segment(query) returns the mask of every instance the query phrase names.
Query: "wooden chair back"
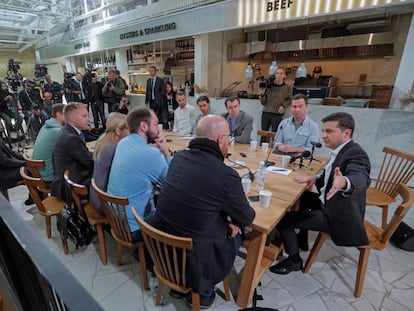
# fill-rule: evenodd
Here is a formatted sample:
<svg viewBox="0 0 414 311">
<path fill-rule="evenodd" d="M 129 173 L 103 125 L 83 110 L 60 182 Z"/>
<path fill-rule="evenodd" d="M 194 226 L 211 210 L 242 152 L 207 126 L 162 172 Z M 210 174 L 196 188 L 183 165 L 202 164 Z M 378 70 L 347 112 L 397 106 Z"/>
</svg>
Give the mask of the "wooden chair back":
<svg viewBox="0 0 414 311">
<path fill-rule="evenodd" d="M 119 197 L 111 195 L 101 190 L 96 184 L 94 178 L 92 181 L 92 185 L 97 194 L 102 206 L 109 221 L 111 226 L 111 230 L 114 237 L 117 241 L 121 241 L 132 246 L 134 243 L 132 241 L 130 228 L 128 222 L 126 210 L 125 206 L 129 204 L 128 198 L 124 197 Z"/>
<path fill-rule="evenodd" d="M 71 192 L 71 197 L 73 204 L 77 207 L 78 211 L 81 209 L 82 204 L 86 203 L 87 202 L 82 202 L 81 198 L 82 196 L 84 197 L 88 195 L 88 190 L 86 186 L 73 182 L 70 178 L 70 173 L 67 169 L 64 173 L 64 178 L 66 185 Z"/>
<path fill-rule="evenodd" d="M 378 189 L 387 194 L 394 199 L 397 195 L 397 190 L 400 184 L 407 184 L 414 174 L 414 155 L 410 154 L 387 147 L 383 147 L 384 156 L 383 161 L 374 188 Z"/>
<path fill-rule="evenodd" d="M 154 271 L 159 279 L 165 284 L 172 288 L 182 292 L 188 292 L 190 289 L 187 284 L 186 276 L 187 250 L 192 249 L 193 243 L 191 238 L 180 237 L 163 232 L 153 227 L 142 219 L 137 212 L 135 208 L 133 208 L 133 213 L 140 227 L 144 240 L 146 246 L 154 263 Z"/>
<path fill-rule="evenodd" d="M 276 132 L 267 131 L 263 130 L 258 130 L 257 133 L 257 135 L 263 137 L 263 141 L 269 143 L 272 141 L 274 141 L 276 134 Z"/>
<path fill-rule="evenodd" d="M 42 178 L 41 173 L 40 175 L 39 169 L 43 169 L 46 165 L 44 160 L 35 160 L 30 158 L 25 154 L 23 154 L 23 156 L 26 166 L 27 167 L 29 171 L 31 176 L 37 178 Z M 41 190 L 45 195 L 49 193 L 51 193 L 51 189 L 44 184 L 44 186 Z"/>
<path fill-rule="evenodd" d="M 20 174 L 23 180 L 23 182 L 27 187 L 30 193 L 30 194 L 34 201 L 40 214 L 46 216 L 48 213 L 43 204 L 43 200 L 40 195 L 41 192 L 42 194 L 42 189 L 45 189 L 44 181 L 41 179 L 42 178 L 29 176 L 27 169 L 25 167 L 21 167 L 20 170 Z"/>
<path fill-rule="evenodd" d="M 409 210 L 414 203 L 414 194 L 406 184 L 400 184 L 396 190 L 397 195 L 401 196 L 402 201 L 398 207 L 395 211 L 393 216 L 389 222 L 384 230 L 382 231 L 381 238 L 379 239 L 382 244 L 387 245 L 391 237 L 401 223 L 403 219 L 406 215 Z"/>
</svg>

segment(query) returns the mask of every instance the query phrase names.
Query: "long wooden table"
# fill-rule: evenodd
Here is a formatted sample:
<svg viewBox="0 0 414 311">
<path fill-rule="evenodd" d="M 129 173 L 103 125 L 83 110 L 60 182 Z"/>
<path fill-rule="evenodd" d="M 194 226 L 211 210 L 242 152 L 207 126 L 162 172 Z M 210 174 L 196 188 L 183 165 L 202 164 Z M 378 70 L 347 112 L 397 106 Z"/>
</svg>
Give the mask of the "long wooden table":
<svg viewBox="0 0 414 311">
<path fill-rule="evenodd" d="M 293 181 L 293 177 L 306 174 L 313 175 L 317 173 L 326 163 L 326 159 L 317 157 L 317 161 L 313 161 L 310 166 L 308 164 L 309 160 L 305 159 L 304 161 L 305 166 L 301 168 L 296 167 L 293 163 L 287 168 L 294 170 L 288 175 L 284 175 L 272 172 L 268 172 L 265 183 L 265 189 L 272 192 L 271 202 L 269 208 L 262 208 L 258 202 L 250 202 L 256 212 L 256 216 L 250 227 L 254 230 L 251 235 L 243 244 L 247 250 L 244 268 L 242 274 L 236 303 L 243 308 L 249 306 L 252 302 L 254 290 L 264 275 L 275 260 L 279 252 L 279 248 L 272 244 L 265 246 L 267 235 L 273 230 L 284 214 L 294 206 L 305 189 L 306 185 L 297 183 Z M 254 151 L 250 150 L 250 146 L 242 144 L 235 144 L 229 147 L 230 159 L 234 161 L 241 161 L 254 172 L 257 170 L 260 161 L 266 160 L 268 152 L 262 152 L 260 146 Z M 171 151 L 178 151 L 184 149 L 188 146 L 190 140 L 181 138 L 176 134 L 172 132 L 163 132 L 162 135 L 166 138 Z M 281 166 L 281 156 L 271 153 L 269 160 L 276 162 L 275 166 Z M 258 195 L 255 183 L 252 183 L 250 191 L 246 196 Z M 240 175 L 247 173 L 247 168 L 237 167 L 236 169 Z M 231 165 L 231 161 L 225 160 L 226 163 Z M 239 153 L 245 153 L 244 157 Z"/>
</svg>

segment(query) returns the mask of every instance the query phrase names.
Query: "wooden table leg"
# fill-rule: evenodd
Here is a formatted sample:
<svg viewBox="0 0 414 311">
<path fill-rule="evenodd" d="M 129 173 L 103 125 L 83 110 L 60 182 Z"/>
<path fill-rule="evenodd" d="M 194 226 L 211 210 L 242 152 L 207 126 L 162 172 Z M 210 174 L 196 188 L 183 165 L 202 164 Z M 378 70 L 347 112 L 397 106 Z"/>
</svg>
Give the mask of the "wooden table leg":
<svg viewBox="0 0 414 311">
<path fill-rule="evenodd" d="M 254 231 L 251 238 L 249 238 L 250 242 L 248 247 L 247 254 L 243 271 L 240 283 L 237 300 L 236 302 L 240 307 L 245 308 L 251 304 L 255 288 L 260 281 L 261 277 L 260 269 L 261 269 L 265 245 L 266 239 L 266 235 L 260 232 Z"/>
</svg>

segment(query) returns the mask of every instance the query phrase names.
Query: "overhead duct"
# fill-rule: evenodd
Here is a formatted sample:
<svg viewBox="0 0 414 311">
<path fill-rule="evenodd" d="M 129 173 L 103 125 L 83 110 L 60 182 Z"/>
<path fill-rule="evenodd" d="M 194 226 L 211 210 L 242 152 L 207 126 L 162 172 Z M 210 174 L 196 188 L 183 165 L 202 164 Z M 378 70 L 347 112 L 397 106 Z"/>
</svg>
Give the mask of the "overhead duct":
<svg viewBox="0 0 414 311">
<path fill-rule="evenodd" d="M 335 37 L 311 39 L 307 40 L 307 50 L 317 49 L 338 48 L 361 46 L 382 45 L 395 43 L 396 37 L 394 32 L 383 32 L 381 33 L 375 33 Z M 249 55 L 249 46 L 251 43 L 251 54 L 277 51 L 278 52 L 300 51 L 303 44 L 300 39 L 295 41 L 293 41 L 274 43 L 263 41 L 248 43 L 243 43 L 233 44 L 229 50 L 229 59 L 246 59 Z"/>
</svg>

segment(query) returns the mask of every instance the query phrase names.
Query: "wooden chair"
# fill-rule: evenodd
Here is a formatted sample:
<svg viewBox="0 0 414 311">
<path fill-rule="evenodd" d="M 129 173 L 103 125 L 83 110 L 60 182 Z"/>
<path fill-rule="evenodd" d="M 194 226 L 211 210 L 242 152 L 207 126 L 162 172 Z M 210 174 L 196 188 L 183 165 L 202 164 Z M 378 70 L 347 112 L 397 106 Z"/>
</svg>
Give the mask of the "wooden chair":
<svg viewBox="0 0 414 311">
<path fill-rule="evenodd" d="M 108 223 L 108 218 L 95 209 L 89 202 L 89 200 L 85 202 L 81 201 L 80 196 L 86 197 L 89 192 L 87 187 L 83 185 L 78 184 L 72 181 L 69 176 L 70 174 L 69 170 L 64 171 L 64 178 L 67 186 L 71 190 L 73 202 L 76 206 L 79 211 L 83 206 L 90 225 L 94 226 L 98 236 L 98 240 L 100 249 L 101 260 L 104 266 L 107 264 L 107 254 L 105 240 L 105 236 L 103 228 L 103 224 Z"/>
<path fill-rule="evenodd" d="M 22 176 L 24 184 L 26 185 L 36 205 L 38 212 L 45 217 L 46 223 L 46 229 L 47 237 L 51 238 L 51 216 L 57 216 L 67 203 L 54 196 L 46 196 L 43 200 L 40 196 L 42 189 L 45 189 L 43 179 L 29 176 L 27 171 L 25 167 L 20 167 L 20 175 Z"/>
<path fill-rule="evenodd" d="M 119 197 L 111 195 L 101 190 L 96 184 L 94 179 L 92 179 L 92 185 L 96 192 L 111 226 L 111 234 L 118 244 L 117 257 L 117 264 L 122 265 L 122 247 L 125 246 L 132 248 L 137 247 L 142 275 L 142 282 L 144 289 L 149 290 L 148 282 L 148 278 L 146 269 L 146 265 L 144 247 L 144 242 L 133 242 L 132 240 L 130 228 L 128 222 L 125 206 L 129 204 L 128 198 L 124 197 Z"/>
<path fill-rule="evenodd" d="M 137 212 L 134 207 L 132 211 L 140 227 L 147 248 L 154 263 L 154 271 L 160 282 L 159 282 L 155 305 L 160 305 L 164 284 L 177 291 L 184 293 L 188 293 L 192 289 L 187 284 L 186 276 L 187 250 L 192 249 L 193 245 L 192 238 L 184 237 L 180 237 L 163 232 L 153 227 L 142 219 Z M 193 310 L 200 310 L 200 298 L 198 293 L 192 292 L 192 298 Z M 229 283 L 229 279 L 227 276 L 223 281 L 225 293 L 225 299 L 230 301 Z"/>
<path fill-rule="evenodd" d="M 263 130 L 258 130 L 257 133 L 257 135 L 262 137 L 262 142 L 271 143 L 269 142 L 274 141 L 276 134 L 276 132 L 267 131 Z"/>
<path fill-rule="evenodd" d="M 384 157 L 379 174 L 375 183 L 374 187 L 370 187 L 367 191 L 366 205 L 377 206 L 382 208 L 382 228 L 386 228 L 388 217 L 388 206 L 396 200 L 397 190 L 400 184 L 407 184 L 414 174 L 414 155 L 402 152 L 388 147 L 383 147 Z"/>
<path fill-rule="evenodd" d="M 46 165 L 44 160 L 35 160 L 30 158 L 25 154 L 23 154 L 23 156 L 26 166 L 27 167 L 29 171 L 31 176 L 37 178 L 42 178 L 41 173 L 40 175 L 39 169 L 45 168 Z M 51 189 L 45 184 L 45 188 L 41 190 L 43 192 L 41 193 L 49 194 L 51 193 Z"/>
<path fill-rule="evenodd" d="M 389 240 L 414 202 L 414 193 L 404 184 L 402 184 L 397 187 L 396 193 L 402 197 L 402 202 L 396 210 L 392 218 L 385 228 L 380 228 L 365 220 L 365 227 L 369 241 L 368 245 L 357 247 L 359 251 L 359 258 L 357 270 L 357 274 L 354 292 L 354 297 L 360 297 L 361 295 L 371 249 L 382 250 L 388 245 Z M 317 256 L 325 240 L 330 237 L 328 233 L 319 233 L 303 269 L 304 273 L 308 272 L 310 268 Z"/>
</svg>

